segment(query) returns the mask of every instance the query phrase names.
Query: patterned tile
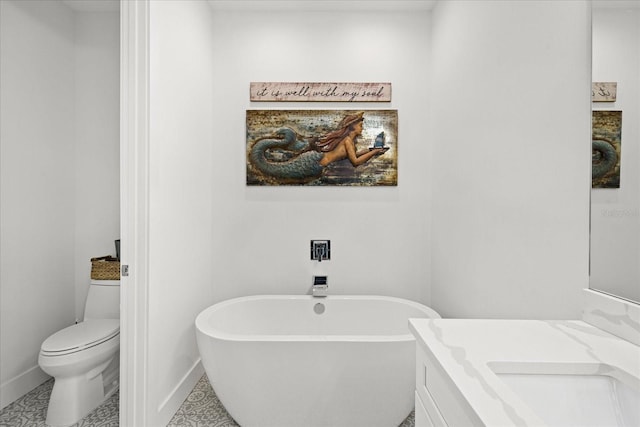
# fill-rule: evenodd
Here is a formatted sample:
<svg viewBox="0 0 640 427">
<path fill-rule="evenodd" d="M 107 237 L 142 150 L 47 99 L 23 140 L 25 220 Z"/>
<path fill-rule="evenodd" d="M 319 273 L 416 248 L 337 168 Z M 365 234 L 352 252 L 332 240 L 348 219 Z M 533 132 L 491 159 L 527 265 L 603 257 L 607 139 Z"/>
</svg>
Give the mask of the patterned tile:
<svg viewBox="0 0 640 427">
<path fill-rule="evenodd" d="M 0 427 L 20 427 L 24 426 L 35 427 L 45 427 L 46 411 L 49 398 L 53 385 L 53 380 L 51 379 L 42 384 L 4 408 L 0 413 Z"/>
<path fill-rule="evenodd" d="M 119 390 L 111 396 L 101 405 L 75 425 L 78 427 L 119 427 Z"/>
<path fill-rule="evenodd" d="M 217 397 L 205 374 L 199 381 L 171 420 L 167 427 L 240 427 L 227 412 Z M 36 388 L 0 411 L 0 427 L 45 427 L 46 411 L 50 394 L 53 386 L 53 378 Z M 118 404 L 119 394 L 117 392 L 106 401 L 93 412 L 72 427 L 119 427 L 119 413 Z M 414 427 L 415 423 L 413 411 L 399 427 Z"/>
<path fill-rule="evenodd" d="M 181 427 L 185 426 L 200 427 L 239 427 L 227 412 L 217 397 L 205 374 L 195 386 L 193 390 L 178 410 L 170 422 L 167 427 Z"/>
<path fill-rule="evenodd" d="M 413 410 L 409 415 L 403 422 L 399 427 L 414 427 L 415 425 L 415 413 Z"/>
<path fill-rule="evenodd" d="M 6 407 L 0 413 L 0 427 L 46 427 L 46 413 L 51 392 L 53 386 L 54 380 L 50 379 Z M 118 405 L 119 393 L 116 392 L 93 412 L 71 427 L 117 427 L 119 423 L 119 410 Z"/>
<path fill-rule="evenodd" d="M 170 422 L 167 427 L 240 427 L 227 412 L 217 397 L 205 374 L 198 382 L 191 393 L 176 413 Z M 415 423 L 415 416 L 413 411 L 403 422 L 399 427 L 414 427 Z"/>
</svg>

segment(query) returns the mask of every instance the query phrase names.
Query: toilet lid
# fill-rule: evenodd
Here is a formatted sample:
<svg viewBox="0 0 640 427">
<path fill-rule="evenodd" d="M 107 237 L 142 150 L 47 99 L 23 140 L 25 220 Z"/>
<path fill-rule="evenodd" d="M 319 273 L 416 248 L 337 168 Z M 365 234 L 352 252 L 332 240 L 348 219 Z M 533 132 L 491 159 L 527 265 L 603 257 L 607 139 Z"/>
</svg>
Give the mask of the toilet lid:
<svg viewBox="0 0 640 427">
<path fill-rule="evenodd" d="M 119 319 L 93 319 L 70 326 L 55 333 L 45 340 L 41 347 L 42 353 L 64 354 L 73 352 L 97 345 L 114 337 L 119 334 Z"/>
</svg>

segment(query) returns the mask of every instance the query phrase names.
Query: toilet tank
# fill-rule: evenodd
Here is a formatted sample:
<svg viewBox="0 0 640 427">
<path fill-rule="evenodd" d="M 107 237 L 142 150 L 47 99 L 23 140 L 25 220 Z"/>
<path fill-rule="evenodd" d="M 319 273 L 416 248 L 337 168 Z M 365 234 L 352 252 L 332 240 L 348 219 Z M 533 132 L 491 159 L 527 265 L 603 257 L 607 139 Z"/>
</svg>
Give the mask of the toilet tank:
<svg viewBox="0 0 640 427">
<path fill-rule="evenodd" d="M 85 307 L 84 320 L 93 319 L 120 319 L 120 280 L 92 280 L 90 285 Z"/>
</svg>

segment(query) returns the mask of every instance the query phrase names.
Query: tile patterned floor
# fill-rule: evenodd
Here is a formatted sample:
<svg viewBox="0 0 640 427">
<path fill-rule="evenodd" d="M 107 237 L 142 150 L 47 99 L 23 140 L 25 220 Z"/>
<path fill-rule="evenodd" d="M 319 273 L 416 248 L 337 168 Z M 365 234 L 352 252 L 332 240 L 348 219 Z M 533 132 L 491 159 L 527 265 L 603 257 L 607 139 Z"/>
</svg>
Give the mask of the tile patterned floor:
<svg viewBox="0 0 640 427">
<path fill-rule="evenodd" d="M 53 387 L 53 379 L 50 379 L 3 409 L 0 413 L 0 427 L 45 427 L 46 413 L 50 394 Z M 118 416 L 119 412 L 118 407 L 119 394 L 117 391 L 106 401 L 94 411 L 79 422 L 73 425 L 73 427 L 117 427 L 119 424 Z"/>
<path fill-rule="evenodd" d="M 205 374 L 197 383 L 190 394 L 176 413 L 170 422 L 167 427 L 180 427 L 184 426 L 203 427 L 237 427 L 238 425 L 227 412 L 217 397 L 210 384 Z"/>
<path fill-rule="evenodd" d="M 198 382 L 190 394 L 176 413 L 167 427 L 240 427 L 229 415 L 218 399 L 205 374 Z M 0 427 L 45 427 L 46 410 L 53 383 L 52 378 L 0 411 Z M 103 404 L 73 427 L 118 427 L 118 393 L 116 393 Z M 412 412 L 409 416 L 399 427 L 414 427 L 414 413 Z"/>
<path fill-rule="evenodd" d="M 176 413 L 167 427 L 181 427 L 185 426 L 200 427 L 240 427 L 230 416 L 220 402 L 205 375 L 198 382 L 191 393 Z M 399 427 L 414 427 L 415 422 L 414 417 L 413 411 Z"/>
</svg>

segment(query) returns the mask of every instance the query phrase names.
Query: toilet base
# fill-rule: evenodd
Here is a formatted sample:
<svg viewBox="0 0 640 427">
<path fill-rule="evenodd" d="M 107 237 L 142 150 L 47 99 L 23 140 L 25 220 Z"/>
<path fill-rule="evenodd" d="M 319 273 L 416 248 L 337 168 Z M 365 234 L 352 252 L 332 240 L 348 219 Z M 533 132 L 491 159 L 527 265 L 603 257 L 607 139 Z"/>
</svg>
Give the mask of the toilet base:
<svg viewBox="0 0 640 427">
<path fill-rule="evenodd" d="M 115 356 L 86 374 L 74 377 L 59 377 L 55 379 L 48 406 L 46 421 L 47 426 L 56 427 L 65 427 L 73 425 L 91 412 L 118 390 L 119 358 Z"/>
</svg>

